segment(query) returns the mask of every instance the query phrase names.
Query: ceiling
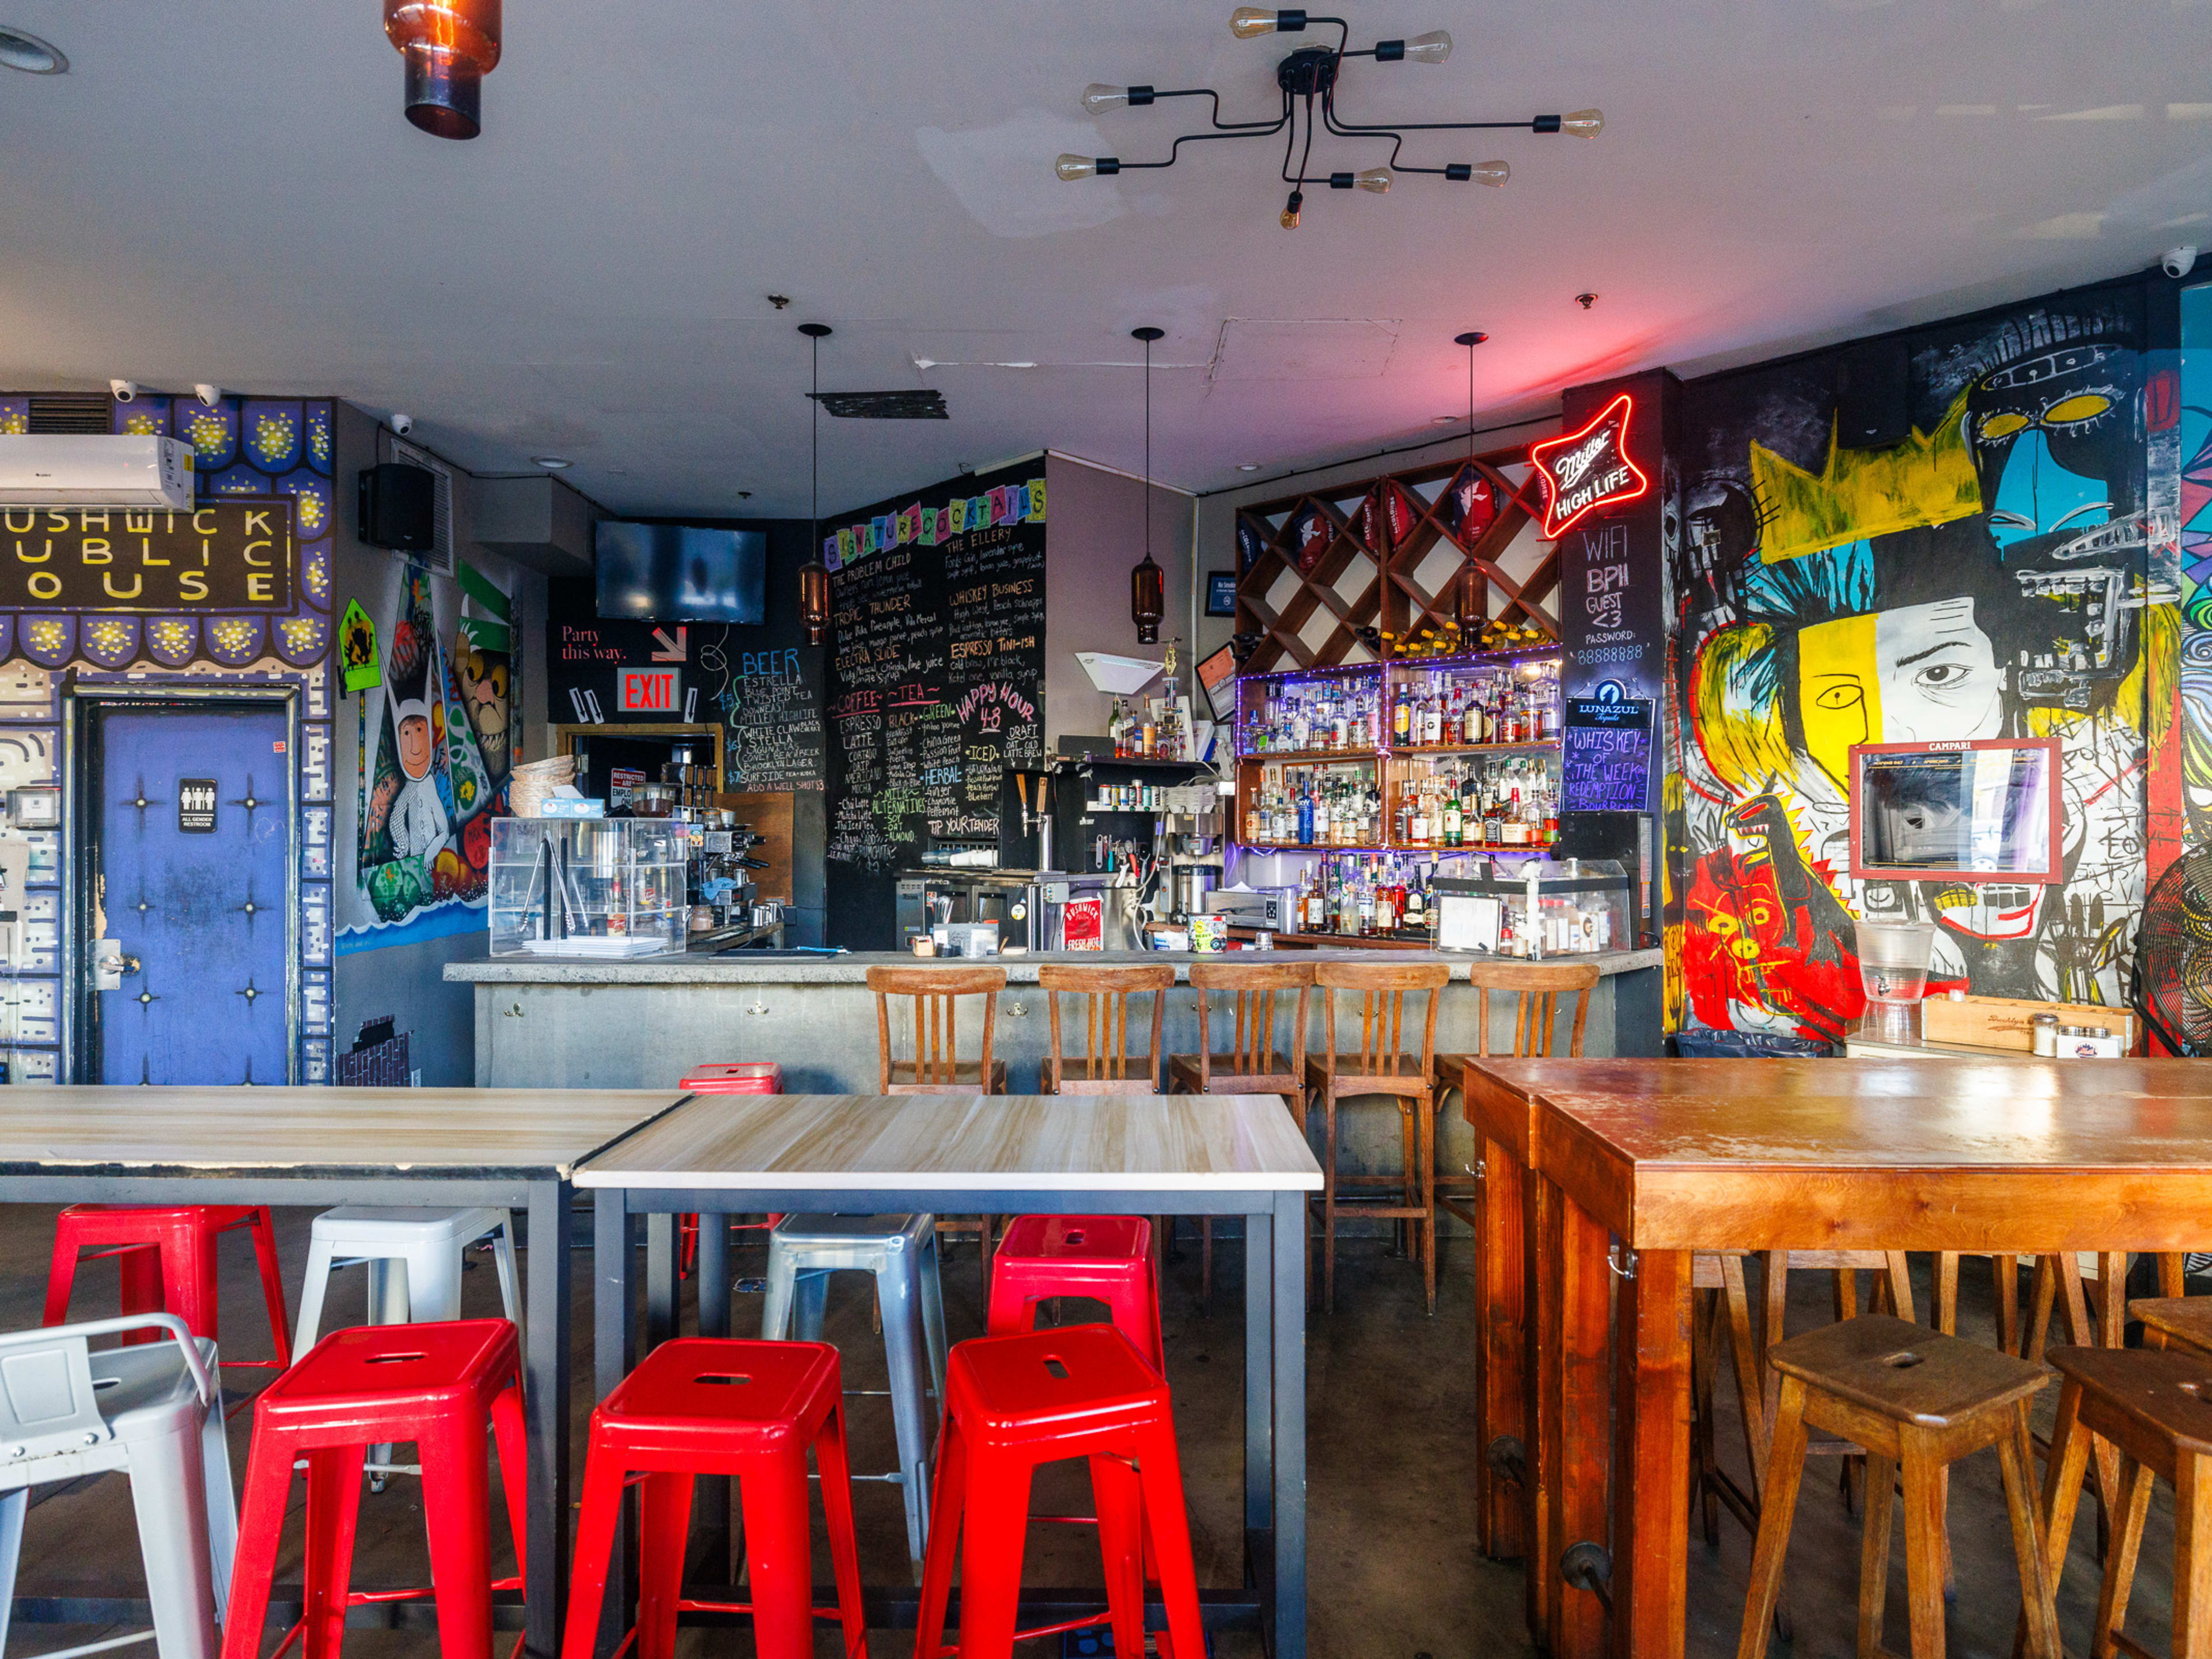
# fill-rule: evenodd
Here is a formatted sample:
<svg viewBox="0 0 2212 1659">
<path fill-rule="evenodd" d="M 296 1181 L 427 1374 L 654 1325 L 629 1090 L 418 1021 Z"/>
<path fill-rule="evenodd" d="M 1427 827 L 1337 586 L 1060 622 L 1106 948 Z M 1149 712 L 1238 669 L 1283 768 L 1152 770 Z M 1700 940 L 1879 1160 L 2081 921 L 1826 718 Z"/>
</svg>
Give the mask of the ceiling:
<svg viewBox="0 0 2212 1659">
<path fill-rule="evenodd" d="M 1273 141 L 1189 145 L 1174 168 L 1063 184 L 1051 172 L 1059 151 L 1158 157 L 1195 103 L 1085 118 L 1077 99 L 1089 81 L 1219 87 L 1231 119 L 1273 115 L 1273 64 L 1296 39 L 1233 40 L 1227 2 L 778 0 L 772 4 L 514 0 L 477 142 L 434 140 L 402 119 L 399 66 L 372 0 L 198 0 L 190 7 L 0 0 L 0 21 L 50 39 L 72 60 L 65 76 L 0 76 L 0 386 L 82 389 L 118 374 L 167 389 L 208 380 L 264 393 L 330 393 L 416 417 L 416 437 L 478 471 L 514 471 L 556 453 L 582 490 L 619 512 L 802 514 L 809 505 L 805 320 L 826 320 L 825 389 L 941 389 L 950 422 L 822 422 L 825 513 L 1045 446 L 1135 471 L 1142 459 L 1136 325 L 1158 324 L 1154 471 L 1194 490 L 1437 434 L 1439 416 L 1465 420 L 1468 360 L 1451 336 L 1485 328 L 1474 389 L 1484 422 L 1554 408 L 1562 386 L 1652 365 L 1716 367 L 2142 268 L 2171 244 L 2212 240 L 2212 0 L 1376 0 L 1356 8 L 1354 44 L 1447 27 L 1457 48 L 1444 65 L 1350 64 L 1340 94 L 1346 114 L 1377 119 L 1510 118 L 1600 106 L 1603 137 L 1437 135 L 1406 159 L 1510 161 L 1504 190 L 1407 176 L 1387 196 L 1310 191 L 1303 228 L 1285 233 Z M 1316 169 L 1374 166 L 1385 146 L 1322 137 Z"/>
</svg>

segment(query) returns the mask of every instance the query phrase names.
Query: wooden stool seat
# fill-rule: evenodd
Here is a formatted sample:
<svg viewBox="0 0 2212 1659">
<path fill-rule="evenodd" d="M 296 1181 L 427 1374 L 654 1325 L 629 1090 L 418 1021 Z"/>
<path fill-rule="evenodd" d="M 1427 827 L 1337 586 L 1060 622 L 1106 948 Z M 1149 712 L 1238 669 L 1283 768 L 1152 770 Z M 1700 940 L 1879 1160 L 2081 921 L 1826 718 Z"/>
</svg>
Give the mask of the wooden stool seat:
<svg viewBox="0 0 2212 1659">
<path fill-rule="evenodd" d="M 2212 1297 L 2161 1297 L 2135 1299 L 2128 1304 L 2127 1317 L 2143 1325 L 2145 1346 L 2153 1348 L 2181 1347 L 2212 1354 Z"/>
<path fill-rule="evenodd" d="M 2040 1365 L 1892 1316 L 1875 1314 L 1840 1322 L 1774 1344 L 1765 1356 L 1781 1386 L 1738 1659 L 1762 1659 L 1780 1591 L 1783 1562 L 1805 1461 L 1808 1425 L 1842 1436 L 1868 1455 L 1856 1650 L 1861 1659 L 1879 1656 L 1888 1577 L 1890 1528 L 1896 1476 L 1901 1472 L 1906 1526 L 1906 1566 L 1913 1659 L 1939 1659 L 1944 1650 L 1942 1471 L 1960 1458 L 1993 1445 L 1998 1454 L 2021 1589 L 2026 1653 L 2040 1659 L 2059 1659 L 2052 1583 L 2041 1520 L 2029 1486 L 2028 1401 L 2049 1379 Z"/>
<path fill-rule="evenodd" d="M 993 1060 L 987 1083 L 980 1061 L 955 1061 L 927 1071 L 915 1061 L 894 1060 L 889 1063 L 881 1091 L 886 1094 L 1007 1093 L 1007 1066 L 1004 1060 Z"/>
<path fill-rule="evenodd" d="M 2046 1472 L 2046 1570 L 2054 1578 L 2069 1540 L 2087 1469 L 2093 1437 L 2112 1443 L 2122 1457 L 2109 1510 L 2114 1518 L 2088 1652 L 2148 1655 L 2148 1650 L 2122 1632 L 2154 1479 L 2165 1478 L 2174 1489 L 2174 1550 L 2171 1652 L 2179 1659 L 2212 1657 L 2212 1356 L 2192 1348 L 2059 1347 L 2048 1355 L 2063 1382 Z"/>
<path fill-rule="evenodd" d="M 1199 1053 L 1168 1055 L 1167 1087 L 1170 1093 L 1273 1094 L 1303 1103 L 1309 1006 L 1315 974 L 1311 963 L 1249 964 L 1229 962 L 1202 962 L 1192 963 L 1188 975 L 1198 1015 Z M 1230 994 L 1229 1053 L 1216 1053 L 1211 996 L 1215 991 Z M 1212 1278 L 1212 1219 L 1201 1216 L 1201 1306 L 1209 1304 Z M 1278 1048 L 1278 995 L 1284 1011 L 1291 1014 L 1288 1051 Z M 1173 1218 L 1168 1218 L 1160 1238 L 1164 1247 L 1173 1243 Z"/>
</svg>

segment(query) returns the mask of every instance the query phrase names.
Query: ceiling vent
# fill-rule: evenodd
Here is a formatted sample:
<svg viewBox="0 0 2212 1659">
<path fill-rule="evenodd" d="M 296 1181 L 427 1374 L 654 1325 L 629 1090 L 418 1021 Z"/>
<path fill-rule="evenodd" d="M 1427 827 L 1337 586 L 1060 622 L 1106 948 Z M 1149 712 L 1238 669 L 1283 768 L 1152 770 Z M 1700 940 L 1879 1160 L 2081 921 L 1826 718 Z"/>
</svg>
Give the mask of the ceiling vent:
<svg viewBox="0 0 2212 1659">
<path fill-rule="evenodd" d="M 875 420 L 947 420 L 949 416 L 942 393 L 934 389 L 858 392 L 810 392 L 825 411 L 836 417 Z"/>
<path fill-rule="evenodd" d="M 28 399 L 28 432 L 34 435 L 72 435 L 110 434 L 112 398 L 103 393 L 33 393 Z"/>
</svg>

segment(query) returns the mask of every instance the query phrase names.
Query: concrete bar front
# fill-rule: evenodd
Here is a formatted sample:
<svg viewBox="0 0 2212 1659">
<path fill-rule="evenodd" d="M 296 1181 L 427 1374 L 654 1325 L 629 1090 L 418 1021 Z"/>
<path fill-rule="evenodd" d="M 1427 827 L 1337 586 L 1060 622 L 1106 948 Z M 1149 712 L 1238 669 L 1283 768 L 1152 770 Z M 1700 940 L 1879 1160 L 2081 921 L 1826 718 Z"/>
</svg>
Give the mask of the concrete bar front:
<svg viewBox="0 0 2212 1659">
<path fill-rule="evenodd" d="M 797 957 L 746 953 L 616 963 L 525 957 L 451 963 L 445 978 L 474 986 L 476 1079 L 479 1086 L 525 1089 L 670 1087 L 702 1063 L 740 1059 L 781 1063 L 787 1093 L 874 1093 L 878 1081 L 878 1010 L 864 980 L 872 964 L 915 965 L 911 955 L 866 953 Z M 1180 987 L 1192 962 L 1308 963 L 1335 957 L 1375 962 L 1375 953 L 1350 948 L 1198 957 L 1187 953 L 1073 953 L 994 958 L 1009 979 L 997 1009 L 994 1053 L 1008 1064 L 1012 1092 L 1034 1092 L 1050 1042 L 1048 1008 L 1036 974 L 1046 961 L 1100 965 L 1149 962 L 1174 967 Z M 1597 962 L 1602 976 L 1592 998 L 1584 1047 L 1591 1056 L 1657 1056 L 1661 1052 L 1662 951 L 1650 950 L 1572 959 Z M 1438 1009 L 1437 1052 L 1473 1052 L 1477 1046 L 1478 995 L 1465 977 L 1469 957 L 1454 953 L 1391 952 L 1389 963 L 1445 961 L 1455 970 Z M 1400 1148 L 1396 1113 L 1347 1113 L 1344 1164 L 1348 1169 L 1393 1168 Z M 1195 996 L 1181 988 L 1169 996 L 1164 1040 L 1168 1053 L 1196 1052 Z M 1474 1157 L 1469 1128 L 1458 1110 L 1440 1113 L 1438 1169 L 1454 1171 Z M 1492 1053 L 1511 1053 L 1514 998 L 1492 996 L 1489 1016 Z M 1339 1050 L 1358 1048 L 1358 998 L 1339 997 Z M 1308 1041 L 1310 1053 L 1322 1048 L 1320 994 L 1316 993 Z M 912 1036 L 895 1007 L 893 1040 L 903 1056 Z M 972 1053 L 981 1025 L 962 1019 L 963 1053 Z M 1564 1054 L 1571 1022 L 1563 1011 L 1554 1048 Z M 1409 1006 L 1409 1042 L 1419 1040 Z M 1150 1012 L 1133 1006 L 1133 1027 Z"/>
</svg>

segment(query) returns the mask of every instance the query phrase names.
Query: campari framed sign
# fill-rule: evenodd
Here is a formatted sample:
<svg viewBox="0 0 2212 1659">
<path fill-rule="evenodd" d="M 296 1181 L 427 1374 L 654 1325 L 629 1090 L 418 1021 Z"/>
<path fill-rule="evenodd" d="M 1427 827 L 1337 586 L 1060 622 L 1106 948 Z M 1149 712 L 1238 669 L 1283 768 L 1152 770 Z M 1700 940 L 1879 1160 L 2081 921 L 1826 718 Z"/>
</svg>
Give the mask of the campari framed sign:
<svg viewBox="0 0 2212 1659">
<path fill-rule="evenodd" d="M 1531 446 L 1530 460 L 1542 482 L 1546 502 L 1540 533 L 1545 539 L 1556 540 L 1588 514 L 1639 499 L 1650 490 L 1650 480 L 1629 457 L 1629 428 L 1637 411 L 1632 396 L 1626 392 L 1609 403 L 1581 430 Z"/>
</svg>

